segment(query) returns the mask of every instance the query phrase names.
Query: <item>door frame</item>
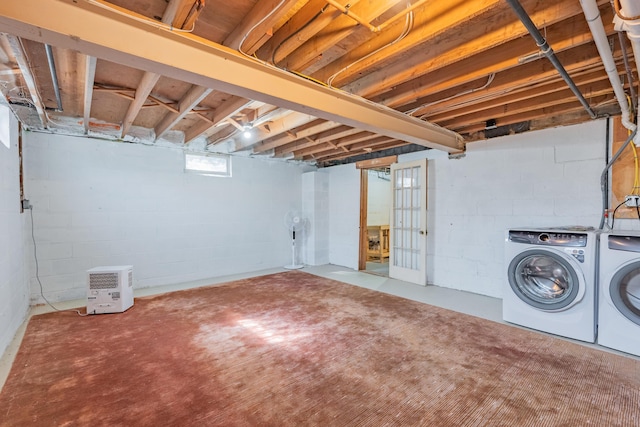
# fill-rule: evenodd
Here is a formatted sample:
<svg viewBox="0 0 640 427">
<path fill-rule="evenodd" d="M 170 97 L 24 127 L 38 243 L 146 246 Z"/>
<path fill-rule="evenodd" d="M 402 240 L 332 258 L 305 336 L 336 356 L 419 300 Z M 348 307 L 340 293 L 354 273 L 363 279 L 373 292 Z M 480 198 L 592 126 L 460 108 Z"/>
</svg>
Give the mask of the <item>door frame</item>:
<svg viewBox="0 0 640 427">
<path fill-rule="evenodd" d="M 368 170 L 383 167 L 390 167 L 392 163 L 397 163 L 397 155 L 389 156 L 361 161 L 356 163 L 356 168 L 361 170 L 360 187 L 360 207 L 359 240 L 359 247 L 358 270 L 366 270 L 368 242 L 367 229 L 368 190 Z"/>
</svg>

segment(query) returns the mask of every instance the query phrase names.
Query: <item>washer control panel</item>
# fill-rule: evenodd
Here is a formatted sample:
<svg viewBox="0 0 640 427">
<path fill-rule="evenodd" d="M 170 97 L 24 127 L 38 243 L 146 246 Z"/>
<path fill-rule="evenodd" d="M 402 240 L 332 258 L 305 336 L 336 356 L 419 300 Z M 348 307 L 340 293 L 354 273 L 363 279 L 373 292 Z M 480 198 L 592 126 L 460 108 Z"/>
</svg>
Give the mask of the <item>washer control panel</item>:
<svg viewBox="0 0 640 427">
<path fill-rule="evenodd" d="M 566 248 L 565 251 L 566 254 L 574 257 L 575 259 L 581 263 L 584 263 L 585 259 L 585 253 L 584 249 L 572 248 Z"/>
<path fill-rule="evenodd" d="M 587 246 L 587 239 L 588 235 L 584 233 L 556 232 L 554 231 L 537 231 L 515 230 L 510 230 L 508 238 L 512 242 L 537 245 L 552 246 L 558 246 L 576 248 Z M 584 258 L 584 250 L 582 254 Z"/>
</svg>

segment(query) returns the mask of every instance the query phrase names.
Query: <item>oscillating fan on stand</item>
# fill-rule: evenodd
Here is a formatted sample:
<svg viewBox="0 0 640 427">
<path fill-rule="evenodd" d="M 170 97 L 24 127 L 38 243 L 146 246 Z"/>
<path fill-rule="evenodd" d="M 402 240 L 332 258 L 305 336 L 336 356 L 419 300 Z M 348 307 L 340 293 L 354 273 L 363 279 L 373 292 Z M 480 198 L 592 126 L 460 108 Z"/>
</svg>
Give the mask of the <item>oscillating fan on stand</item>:
<svg viewBox="0 0 640 427">
<path fill-rule="evenodd" d="M 304 221 L 299 212 L 295 211 L 289 211 L 285 216 L 285 224 L 290 232 L 292 239 L 292 244 L 291 248 L 292 254 L 292 264 L 283 266 L 286 269 L 299 269 L 304 267 L 304 264 L 296 264 L 296 232 L 300 233 L 303 229 L 304 225 Z"/>
</svg>

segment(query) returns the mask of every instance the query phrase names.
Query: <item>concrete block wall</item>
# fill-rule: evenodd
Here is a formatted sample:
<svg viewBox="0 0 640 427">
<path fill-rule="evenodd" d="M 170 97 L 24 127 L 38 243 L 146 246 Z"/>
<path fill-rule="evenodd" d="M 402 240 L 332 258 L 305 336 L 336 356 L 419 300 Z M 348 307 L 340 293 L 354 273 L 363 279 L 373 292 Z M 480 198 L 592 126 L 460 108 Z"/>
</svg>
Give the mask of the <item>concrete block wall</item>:
<svg viewBox="0 0 640 427">
<path fill-rule="evenodd" d="M 429 151 L 401 156 L 400 162 L 429 157 L 428 186 L 428 281 L 433 284 L 501 298 L 506 274 L 504 251 L 506 230 L 513 227 L 535 227 L 580 225 L 598 227 L 601 209 L 600 176 L 605 164 L 606 120 L 599 120 L 580 125 L 550 129 L 471 143 L 464 158 L 452 161 L 441 152 Z"/>
<path fill-rule="evenodd" d="M 300 209 L 302 166 L 242 157 L 232 157 L 232 178 L 213 177 L 184 172 L 184 160 L 182 150 L 27 132 L 24 137 L 26 191 L 34 206 L 34 225 L 40 269 L 39 273 L 47 298 L 54 301 L 84 298 L 86 270 L 98 266 L 132 264 L 134 268 L 134 286 L 139 288 L 184 282 L 282 266 L 290 263 L 290 241 L 283 217 L 289 209 Z M 33 262 L 30 258 L 29 265 L 32 302 L 40 301 Z"/>
<path fill-rule="evenodd" d="M 370 225 L 390 225 L 391 200 L 390 198 L 391 190 L 391 182 L 380 177 L 385 177 L 390 180 L 391 175 L 381 175 L 376 171 L 369 171 L 368 174 L 367 224 Z"/>
<path fill-rule="evenodd" d="M 303 263 L 311 265 L 321 265 L 329 263 L 329 174 L 323 171 L 311 171 L 303 174 L 302 179 L 302 208 L 303 214 L 308 221 L 308 224 L 304 238 L 304 251 Z"/>
<path fill-rule="evenodd" d="M 326 171 L 329 175 L 329 240 L 330 244 L 329 261 L 332 264 L 358 269 L 360 198 L 360 170 L 356 169 L 355 163 L 327 168 Z"/>
<path fill-rule="evenodd" d="M 18 149 L 18 122 L 6 106 L 0 105 L 0 356 L 12 340 L 16 332 L 25 319 L 29 309 L 29 292 L 26 278 L 25 255 L 25 235 L 24 231 L 25 219 L 29 213 L 20 213 L 19 160 Z"/>
</svg>

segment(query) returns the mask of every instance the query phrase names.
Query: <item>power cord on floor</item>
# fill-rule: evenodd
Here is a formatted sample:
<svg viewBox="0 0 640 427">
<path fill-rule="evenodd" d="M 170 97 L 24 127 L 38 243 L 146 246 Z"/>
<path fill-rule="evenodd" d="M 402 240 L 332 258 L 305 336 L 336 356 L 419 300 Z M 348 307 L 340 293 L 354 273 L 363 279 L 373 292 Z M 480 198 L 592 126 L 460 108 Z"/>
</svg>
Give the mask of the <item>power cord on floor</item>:
<svg viewBox="0 0 640 427">
<path fill-rule="evenodd" d="M 81 313 L 78 309 L 68 309 L 64 310 L 56 307 L 45 297 L 43 290 L 43 286 L 39 277 L 39 265 L 37 253 L 37 247 L 34 232 L 33 210 L 33 206 L 31 205 L 26 208 L 30 210 L 31 228 L 31 235 L 34 248 L 34 255 L 36 271 L 36 278 L 39 285 L 40 291 L 40 295 L 45 302 L 54 310 L 59 312 L 70 311 L 75 311 L 78 315 L 83 317 L 88 315 L 88 313 L 86 314 Z"/>
</svg>

